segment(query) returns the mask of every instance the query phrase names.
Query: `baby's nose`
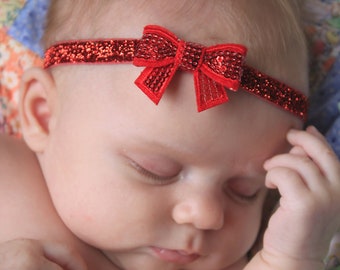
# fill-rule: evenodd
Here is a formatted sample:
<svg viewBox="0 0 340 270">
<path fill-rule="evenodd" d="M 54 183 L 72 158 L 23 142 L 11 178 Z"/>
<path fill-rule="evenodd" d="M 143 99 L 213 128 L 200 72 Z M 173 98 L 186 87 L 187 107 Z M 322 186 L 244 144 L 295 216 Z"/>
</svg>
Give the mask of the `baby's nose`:
<svg viewBox="0 0 340 270">
<path fill-rule="evenodd" d="M 173 209 L 172 215 L 174 221 L 178 224 L 191 224 L 198 229 L 203 230 L 218 230 L 222 228 L 224 224 L 224 211 L 222 202 L 219 198 L 213 194 L 205 193 L 201 193 L 186 197 L 185 199 L 177 203 Z"/>
</svg>

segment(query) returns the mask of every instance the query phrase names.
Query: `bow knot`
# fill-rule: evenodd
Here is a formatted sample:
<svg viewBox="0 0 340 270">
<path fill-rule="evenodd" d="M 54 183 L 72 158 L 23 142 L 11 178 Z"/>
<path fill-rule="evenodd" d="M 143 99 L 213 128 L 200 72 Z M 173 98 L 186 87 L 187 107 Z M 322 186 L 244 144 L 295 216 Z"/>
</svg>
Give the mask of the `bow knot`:
<svg viewBox="0 0 340 270">
<path fill-rule="evenodd" d="M 200 66 L 204 57 L 204 47 L 199 44 L 192 43 L 188 42 L 180 42 L 180 44 L 178 48 L 178 51 L 180 56 L 178 57 L 179 61 L 179 66 L 182 70 L 187 71 L 195 72 Z"/>
<path fill-rule="evenodd" d="M 228 101 L 228 97 L 226 93 L 225 88 L 235 91 L 239 88 L 246 51 L 244 46 L 236 44 L 225 44 L 209 47 L 205 47 L 199 44 L 179 40 L 176 36 L 164 28 L 157 26 L 147 26 L 144 30 L 143 38 L 138 42 L 136 52 L 133 63 L 137 66 L 145 66 L 145 68 L 135 82 L 149 98 L 158 104 L 165 90 L 178 69 L 194 73 L 194 78 L 198 111 L 201 111 Z"/>
</svg>

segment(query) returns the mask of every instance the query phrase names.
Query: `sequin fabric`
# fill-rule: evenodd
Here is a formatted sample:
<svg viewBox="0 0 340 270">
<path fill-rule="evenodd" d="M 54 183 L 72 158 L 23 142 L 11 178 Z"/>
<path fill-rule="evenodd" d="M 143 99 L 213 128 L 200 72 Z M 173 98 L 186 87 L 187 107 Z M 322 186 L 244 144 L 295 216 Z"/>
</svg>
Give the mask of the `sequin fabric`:
<svg viewBox="0 0 340 270">
<path fill-rule="evenodd" d="M 136 84 L 157 104 L 175 73 L 179 69 L 194 73 L 198 110 L 201 111 L 228 101 L 225 88 L 237 91 L 241 87 L 246 91 L 276 105 L 302 119 L 306 121 L 308 105 L 307 97 L 297 90 L 255 69 L 244 64 L 246 50 L 242 45 L 234 44 L 225 44 L 208 47 L 179 40 L 174 34 L 159 26 L 146 26 L 142 39 L 125 39 L 97 40 L 62 42 L 51 47 L 45 52 L 45 68 L 61 64 L 102 63 L 119 63 L 132 62 L 137 66 L 145 66 L 146 68 L 136 80 Z"/>
<path fill-rule="evenodd" d="M 78 63 L 115 63 L 130 62 L 133 60 L 137 40 L 99 40 L 97 41 L 79 41 L 57 44 L 47 50 L 45 54 L 45 58 L 44 67 L 47 68 L 53 65 Z"/>
<path fill-rule="evenodd" d="M 240 81 L 242 77 L 243 72 L 242 67 L 244 60 L 244 56 L 240 53 L 232 51 L 226 50 L 219 50 L 214 52 L 206 54 L 206 62 L 210 69 L 219 74 L 227 78 Z"/>
<path fill-rule="evenodd" d="M 204 47 L 198 44 L 187 42 L 189 43 L 183 43 L 183 48 L 181 54 L 180 68 L 185 71 L 196 71 L 202 62 L 203 60 L 205 63 L 205 56 L 204 51 L 205 53 Z"/>
<path fill-rule="evenodd" d="M 242 87 L 247 91 L 268 101 L 275 104 L 280 107 L 284 109 L 305 120 L 306 120 L 308 107 L 308 102 L 307 97 L 300 92 L 279 81 L 274 79 L 267 75 L 253 68 L 244 65 L 244 71 L 241 82 Z"/>
</svg>

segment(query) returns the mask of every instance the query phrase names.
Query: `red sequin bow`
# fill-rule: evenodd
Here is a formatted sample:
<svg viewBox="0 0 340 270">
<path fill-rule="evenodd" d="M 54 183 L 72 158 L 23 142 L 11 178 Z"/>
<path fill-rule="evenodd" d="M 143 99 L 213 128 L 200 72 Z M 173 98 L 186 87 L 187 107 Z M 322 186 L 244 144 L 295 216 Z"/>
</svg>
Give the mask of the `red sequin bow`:
<svg viewBox="0 0 340 270">
<path fill-rule="evenodd" d="M 145 26 L 143 37 L 138 43 L 134 59 L 133 64 L 137 66 L 147 66 L 135 82 L 138 87 L 155 103 L 158 104 L 168 85 L 178 69 L 193 72 L 195 86 L 198 111 L 202 111 L 222 103 L 228 101 L 228 97 L 225 88 L 236 91 L 239 89 L 240 82 L 242 75 L 242 67 L 246 52 L 245 46 L 234 44 L 226 44 L 209 47 L 205 47 L 201 45 L 180 40 L 173 34 L 164 28 L 157 26 Z"/>
</svg>

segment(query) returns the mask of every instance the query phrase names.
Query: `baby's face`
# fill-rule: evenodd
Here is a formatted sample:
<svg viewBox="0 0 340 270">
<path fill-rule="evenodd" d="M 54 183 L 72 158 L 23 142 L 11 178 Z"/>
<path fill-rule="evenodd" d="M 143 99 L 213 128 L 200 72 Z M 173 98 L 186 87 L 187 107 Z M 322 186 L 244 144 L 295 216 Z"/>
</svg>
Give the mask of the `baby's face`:
<svg viewBox="0 0 340 270">
<path fill-rule="evenodd" d="M 140 70 L 130 65 L 114 65 L 110 66 L 86 66 L 56 67 L 56 80 L 61 93 L 60 101 L 48 146 L 44 154 L 44 171 L 53 201 L 62 219 L 74 234 L 87 243 L 103 251 L 113 263 L 125 269 L 141 269 L 150 270 L 169 269 L 173 270 L 240 269 L 245 261 L 247 252 L 255 241 L 261 221 L 261 213 L 266 191 L 264 185 L 265 173 L 262 167 L 264 161 L 276 153 L 286 151 L 285 132 L 293 125 L 294 119 L 289 114 L 242 91 L 235 93 L 229 92 L 230 102 L 200 113 L 196 112 L 195 93 L 192 74 L 179 73 L 169 87 L 159 105 L 155 106 L 133 83 Z"/>
<path fill-rule="evenodd" d="M 133 83 L 142 69 L 129 64 L 114 65 L 80 66 L 62 66 L 54 68 L 59 103 L 54 113 L 49 142 L 41 158 L 44 172 L 53 201 L 60 216 L 70 230 L 83 241 L 99 249 L 116 265 L 122 269 L 137 270 L 222 270 L 242 270 L 246 262 L 246 255 L 256 239 L 261 222 L 262 207 L 267 193 L 264 185 L 265 173 L 262 167 L 265 160 L 278 153 L 289 149 L 284 136 L 289 128 L 299 126 L 299 121 L 287 113 L 241 90 L 235 93 L 228 91 L 230 102 L 200 113 L 197 113 L 193 74 L 181 72 L 177 74 L 157 107 Z M 124 24 L 125 38 L 139 38 L 146 21 L 135 22 L 130 30 Z M 136 34 L 137 25 L 140 32 Z M 162 21 L 152 21 L 158 24 Z"/>
</svg>

